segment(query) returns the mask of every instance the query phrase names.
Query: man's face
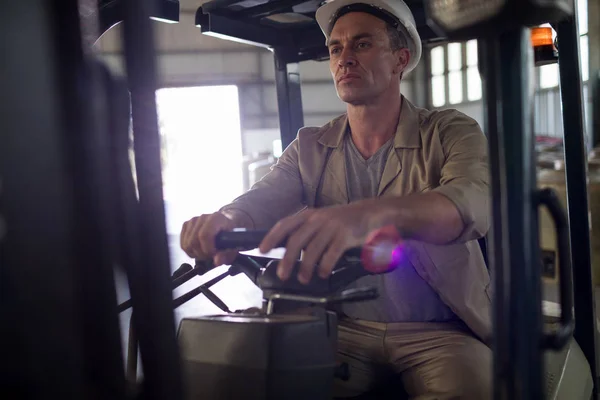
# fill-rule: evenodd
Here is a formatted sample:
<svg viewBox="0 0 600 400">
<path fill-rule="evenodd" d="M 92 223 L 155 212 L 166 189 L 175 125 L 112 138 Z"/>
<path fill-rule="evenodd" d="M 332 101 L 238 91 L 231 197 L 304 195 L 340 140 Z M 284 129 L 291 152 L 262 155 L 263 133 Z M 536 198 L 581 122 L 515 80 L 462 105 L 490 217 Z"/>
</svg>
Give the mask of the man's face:
<svg viewBox="0 0 600 400">
<path fill-rule="evenodd" d="M 337 20 L 331 33 L 328 46 L 330 55 L 330 70 L 334 79 L 338 95 L 342 101 L 355 105 L 361 105 L 368 104 L 382 95 L 394 85 L 399 85 L 400 75 L 408 63 L 409 53 L 407 49 L 393 51 L 387 31 L 385 22 L 367 13 L 353 12 L 343 16 Z"/>
</svg>

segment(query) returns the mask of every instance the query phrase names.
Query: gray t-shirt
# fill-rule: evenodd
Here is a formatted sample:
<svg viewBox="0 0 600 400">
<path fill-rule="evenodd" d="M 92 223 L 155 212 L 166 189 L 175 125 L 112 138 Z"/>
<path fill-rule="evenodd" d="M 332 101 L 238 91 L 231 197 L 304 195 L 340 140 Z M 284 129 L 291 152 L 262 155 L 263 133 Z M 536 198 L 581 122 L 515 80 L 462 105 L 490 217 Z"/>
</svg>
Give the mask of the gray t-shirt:
<svg viewBox="0 0 600 400">
<path fill-rule="evenodd" d="M 374 300 L 342 305 L 341 311 L 350 318 L 381 322 L 411 322 L 448 321 L 456 318 L 455 314 L 443 302 L 429 284 L 420 277 L 411 264 L 407 262 L 392 272 L 386 274 L 363 277 L 349 286 L 351 288 L 368 286 L 377 288 L 379 292 L 379 298 Z M 365 160 L 354 144 L 349 133 L 344 138 L 344 147 L 348 195 L 350 202 L 377 196 L 379 184 L 389 155 L 394 151 L 392 139 L 385 144 L 369 159 Z"/>
</svg>

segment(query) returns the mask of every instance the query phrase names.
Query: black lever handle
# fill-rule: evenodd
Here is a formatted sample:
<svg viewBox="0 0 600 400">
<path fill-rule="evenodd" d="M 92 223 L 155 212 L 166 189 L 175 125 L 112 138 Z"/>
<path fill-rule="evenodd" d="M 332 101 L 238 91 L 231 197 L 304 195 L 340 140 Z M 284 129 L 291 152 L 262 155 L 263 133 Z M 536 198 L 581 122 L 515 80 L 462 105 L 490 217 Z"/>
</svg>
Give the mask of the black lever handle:
<svg viewBox="0 0 600 400">
<path fill-rule="evenodd" d="M 180 266 L 180 268 L 175 271 L 172 276 L 173 280 L 172 285 L 172 290 L 180 286 L 192 278 L 197 275 L 196 269 L 189 264 L 185 263 Z"/>
<path fill-rule="evenodd" d="M 335 295 L 328 297 L 327 304 L 349 303 L 354 302 L 358 302 L 375 299 L 379 297 L 378 291 L 376 288 L 369 287 L 350 289 L 341 292 L 340 294 Z"/>
<path fill-rule="evenodd" d="M 265 230 L 254 230 L 250 231 L 242 229 L 231 231 L 222 231 L 217 234 L 215 238 L 215 247 L 219 250 L 235 249 L 242 250 L 252 250 L 258 248 L 260 244 L 269 231 Z M 284 241 L 275 247 L 285 247 L 285 239 Z"/>
<path fill-rule="evenodd" d="M 172 289 L 176 288 L 197 274 L 194 272 L 194 268 L 188 263 L 183 263 L 178 269 L 173 272 L 172 277 Z M 117 312 L 120 313 L 126 310 L 132 306 L 131 298 L 118 305 Z"/>
<path fill-rule="evenodd" d="M 570 340 L 574 332 L 575 324 L 573 313 L 573 297 L 572 274 L 572 267 L 570 257 L 568 226 L 567 218 L 557 195 L 555 191 L 549 188 L 545 188 L 538 191 L 538 205 L 545 205 L 554 221 L 556 231 L 559 269 L 559 287 L 561 311 L 560 322 L 559 328 L 554 332 L 543 334 L 542 341 L 543 348 L 559 350 L 563 348 Z"/>
</svg>

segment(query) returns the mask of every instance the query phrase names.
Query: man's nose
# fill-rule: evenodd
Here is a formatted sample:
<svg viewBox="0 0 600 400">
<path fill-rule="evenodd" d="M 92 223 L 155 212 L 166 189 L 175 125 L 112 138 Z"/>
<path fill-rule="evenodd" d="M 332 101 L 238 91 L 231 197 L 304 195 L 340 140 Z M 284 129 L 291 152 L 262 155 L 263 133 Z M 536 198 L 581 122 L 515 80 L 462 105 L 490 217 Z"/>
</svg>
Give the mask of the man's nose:
<svg viewBox="0 0 600 400">
<path fill-rule="evenodd" d="M 338 61 L 339 66 L 342 67 L 348 67 L 355 66 L 356 64 L 356 60 L 354 56 L 351 51 L 345 50 L 344 50 L 341 55 Z"/>
</svg>

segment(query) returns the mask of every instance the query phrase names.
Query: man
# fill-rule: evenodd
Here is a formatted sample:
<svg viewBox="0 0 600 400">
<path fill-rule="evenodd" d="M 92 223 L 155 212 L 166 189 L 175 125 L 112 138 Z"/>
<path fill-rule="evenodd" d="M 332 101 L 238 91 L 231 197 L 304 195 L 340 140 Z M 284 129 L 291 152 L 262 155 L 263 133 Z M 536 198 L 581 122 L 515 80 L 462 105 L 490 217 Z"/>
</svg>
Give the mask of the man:
<svg viewBox="0 0 600 400">
<path fill-rule="evenodd" d="M 268 175 L 249 191 L 216 213 L 194 218 L 183 225 L 181 246 L 191 258 L 213 258 L 217 265 L 230 262 L 235 254 L 215 251 L 214 238 L 219 231 L 241 227 L 271 230 L 259 247 L 262 252 L 270 252 L 282 239 L 287 238 L 286 252 L 277 269 L 281 279 L 288 279 L 291 267 L 303 251 L 299 279 L 306 283 L 314 273 L 326 278 L 344 250 L 363 244 L 370 234 L 392 224 L 404 239 L 408 261 L 406 266 L 389 273 L 362 278 L 355 285 L 378 287 L 380 299 L 343 306 L 339 324 L 339 357 L 350 364 L 351 379 L 347 382 L 336 381 L 336 396 L 358 395 L 386 376 L 380 369 L 385 366 L 399 380 L 410 397 L 416 399 L 485 399 L 491 396 L 491 350 L 486 345 L 490 335 L 490 312 L 489 277 L 477 240 L 487 233 L 489 217 L 487 143 L 476 121 L 456 111 L 430 111 L 414 107 L 400 92 L 401 77 L 417 65 L 422 50 L 412 14 L 404 3 L 398 0 L 335 0 L 324 5 L 317 11 L 317 20 L 326 37 L 330 53 L 330 68 L 338 95 L 347 105 L 347 113 L 319 128 L 303 128 Z"/>
</svg>

